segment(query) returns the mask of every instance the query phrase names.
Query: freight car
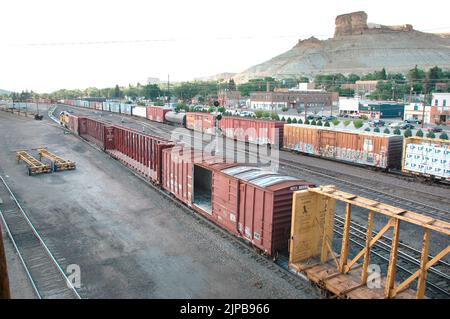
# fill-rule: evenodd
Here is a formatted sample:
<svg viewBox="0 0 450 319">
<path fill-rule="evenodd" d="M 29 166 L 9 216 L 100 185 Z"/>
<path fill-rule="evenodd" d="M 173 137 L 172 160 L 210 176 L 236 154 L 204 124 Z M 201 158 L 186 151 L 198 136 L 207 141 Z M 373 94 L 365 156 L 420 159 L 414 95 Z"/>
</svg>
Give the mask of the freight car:
<svg viewBox="0 0 450 319">
<path fill-rule="evenodd" d="M 436 180 L 434 179 L 450 182 L 450 141 L 446 140 L 416 137 L 410 137 L 405 139 L 403 149 L 402 170 L 405 174 L 409 174 Z"/>
<path fill-rule="evenodd" d="M 401 160 L 403 137 L 398 135 L 385 134 L 381 133 L 359 132 L 348 130 L 330 128 L 299 124 L 286 124 L 284 128 L 284 149 L 350 163 L 384 169 L 401 168 Z"/>
<path fill-rule="evenodd" d="M 197 151 L 177 147 L 163 150 L 163 188 L 172 194 L 178 199 L 218 225 L 238 237 L 242 238 L 267 255 L 276 258 L 278 254 L 287 252 L 291 222 L 292 195 L 294 191 L 314 187 L 314 184 L 289 176 L 282 175 L 260 168 L 231 162 L 215 157 L 205 157 Z"/>
<path fill-rule="evenodd" d="M 280 148 L 283 142 L 283 132 L 285 123 L 281 121 L 257 119 L 253 118 L 248 118 L 228 116 L 224 116 L 219 122 L 219 127 L 221 130 L 223 135 L 229 138 L 241 141 L 262 145 L 268 144 L 273 145 L 277 148 Z"/>
</svg>

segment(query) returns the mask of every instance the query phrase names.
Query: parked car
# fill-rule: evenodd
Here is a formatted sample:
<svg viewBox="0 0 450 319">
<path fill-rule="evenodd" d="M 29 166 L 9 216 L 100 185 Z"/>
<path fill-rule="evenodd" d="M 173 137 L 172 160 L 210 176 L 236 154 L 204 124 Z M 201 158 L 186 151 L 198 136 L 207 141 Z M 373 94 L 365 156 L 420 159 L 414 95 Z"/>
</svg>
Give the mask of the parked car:
<svg viewBox="0 0 450 319">
<path fill-rule="evenodd" d="M 401 122 L 392 122 L 388 124 L 388 127 L 391 128 L 395 129 L 396 128 L 400 128 L 403 123 Z"/>
<path fill-rule="evenodd" d="M 241 111 L 239 114 L 239 116 L 244 117 L 255 117 L 255 113 L 250 111 Z"/>
<path fill-rule="evenodd" d="M 406 122 L 400 125 L 400 129 L 414 129 L 414 126 L 411 124 Z"/>
<path fill-rule="evenodd" d="M 383 120 L 377 119 L 375 119 L 368 122 L 368 123 L 370 127 L 380 127 L 385 126 L 385 122 Z"/>
<path fill-rule="evenodd" d="M 443 131 L 443 127 L 441 126 L 435 126 L 430 129 L 429 130 L 429 131 L 434 132 L 436 133 L 441 132 Z"/>
<path fill-rule="evenodd" d="M 409 118 L 411 119 L 407 119 L 403 122 L 406 122 L 412 124 L 421 124 L 421 120 L 414 118 Z"/>
</svg>

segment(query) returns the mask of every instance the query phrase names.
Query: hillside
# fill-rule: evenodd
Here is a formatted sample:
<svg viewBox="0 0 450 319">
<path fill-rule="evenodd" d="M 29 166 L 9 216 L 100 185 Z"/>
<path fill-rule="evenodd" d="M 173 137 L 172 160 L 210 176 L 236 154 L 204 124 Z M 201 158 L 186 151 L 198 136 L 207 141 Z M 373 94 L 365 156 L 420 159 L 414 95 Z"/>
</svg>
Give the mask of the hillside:
<svg viewBox="0 0 450 319">
<path fill-rule="evenodd" d="M 322 73 L 365 74 L 385 67 L 389 72 L 406 72 L 417 64 L 421 68 L 427 69 L 436 65 L 446 69 L 450 68 L 450 34 L 434 34 L 417 31 L 410 25 L 388 26 L 367 23 L 367 14 L 362 11 L 338 16 L 336 22 L 335 37 L 325 40 L 319 40 L 313 37 L 305 40 L 301 40 L 290 50 L 268 61 L 250 68 L 241 73 L 237 74 L 234 78 L 236 82 L 243 82 L 249 79 L 270 76 L 280 78 L 304 75 L 311 76 Z"/>
</svg>

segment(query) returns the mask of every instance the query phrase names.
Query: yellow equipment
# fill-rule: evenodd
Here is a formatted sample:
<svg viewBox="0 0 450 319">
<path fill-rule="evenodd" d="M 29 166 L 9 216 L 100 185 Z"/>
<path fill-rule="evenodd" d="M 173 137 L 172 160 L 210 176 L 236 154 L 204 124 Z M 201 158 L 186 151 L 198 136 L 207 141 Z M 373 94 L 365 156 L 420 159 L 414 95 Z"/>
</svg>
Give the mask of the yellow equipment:
<svg viewBox="0 0 450 319">
<path fill-rule="evenodd" d="M 61 125 L 67 128 L 69 123 L 69 113 L 65 111 L 62 111 L 59 116 L 59 120 Z"/>
<path fill-rule="evenodd" d="M 28 175 L 32 175 L 37 174 L 51 172 L 51 168 L 50 165 L 44 164 L 36 159 L 27 152 L 23 150 L 21 151 L 17 151 L 17 159 L 18 163 L 22 160 L 27 164 L 28 168 Z"/>
<path fill-rule="evenodd" d="M 40 158 L 41 161 L 43 157 L 48 159 L 51 161 L 53 168 L 54 171 L 68 170 L 72 170 L 76 168 L 76 163 L 72 161 L 66 160 L 56 155 L 44 148 L 39 148 L 38 150 L 37 148 Z"/>
</svg>

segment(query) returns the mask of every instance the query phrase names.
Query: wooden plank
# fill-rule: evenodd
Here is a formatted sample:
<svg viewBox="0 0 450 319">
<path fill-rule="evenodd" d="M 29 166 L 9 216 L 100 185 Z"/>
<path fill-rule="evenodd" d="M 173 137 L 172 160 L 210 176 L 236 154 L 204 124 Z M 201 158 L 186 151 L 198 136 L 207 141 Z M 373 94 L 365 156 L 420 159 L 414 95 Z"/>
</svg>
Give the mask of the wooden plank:
<svg viewBox="0 0 450 319">
<path fill-rule="evenodd" d="M 399 236 L 400 228 L 400 220 L 394 218 L 393 224 L 394 230 L 393 234 L 391 247 L 390 258 L 388 267 L 386 283 L 385 290 L 385 297 L 390 298 L 395 297 L 395 293 L 394 288 L 397 263 L 398 251 Z"/>
<path fill-rule="evenodd" d="M 371 247 L 370 243 L 372 238 L 372 233 L 373 221 L 374 213 L 375 212 L 371 211 L 369 213 L 367 230 L 366 237 L 366 244 L 365 248 L 366 250 L 364 254 L 364 259 L 362 268 L 361 279 L 362 283 L 366 284 L 368 276 L 367 270 L 370 263 L 370 257 Z"/>
<path fill-rule="evenodd" d="M 425 295 L 426 282 L 427 276 L 427 271 L 426 266 L 428 259 L 429 252 L 430 232 L 429 230 L 425 230 L 423 240 L 422 251 L 420 265 L 420 272 L 418 280 L 416 299 L 423 299 Z"/>
<path fill-rule="evenodd" d="M 351 214 L 352 204 L 348 203 L 347 203 L 345 216 L 345 220 L 343 234 L 342 244 L 341 251 L 340 264 L 339 268 L 340 272 L 344 272 L 346 264 L 347 264 L 348 260 L 347 261 L 348 256 L 349 246 L 350 232 L 351 218 Z"/>
</svg>

